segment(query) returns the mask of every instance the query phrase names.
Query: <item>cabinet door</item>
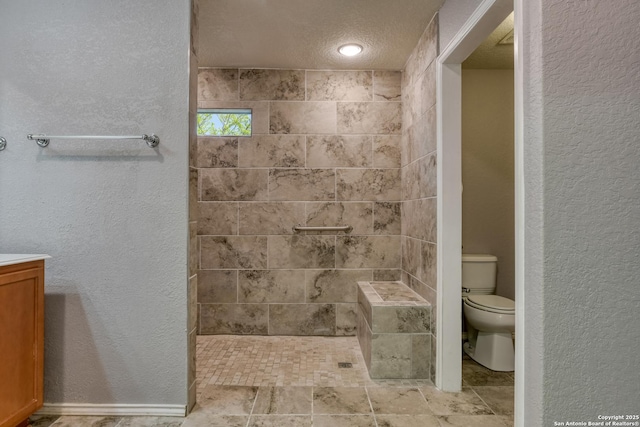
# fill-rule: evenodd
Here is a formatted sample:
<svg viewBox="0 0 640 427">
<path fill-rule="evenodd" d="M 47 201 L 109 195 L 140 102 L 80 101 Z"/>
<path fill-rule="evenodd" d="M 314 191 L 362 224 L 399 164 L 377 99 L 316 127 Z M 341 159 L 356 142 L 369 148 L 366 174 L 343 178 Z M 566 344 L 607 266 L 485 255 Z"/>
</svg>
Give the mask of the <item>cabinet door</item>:
<svg viewBox="0 0 640 427">
<path fill-rule="evenodd" d="M 22 271 L 5 272 L 0 269 L 0 427 L 13 427 L 25 419 L 42 405 L 43 343 L 43 268 L 30 268 Z"/>
</svg>

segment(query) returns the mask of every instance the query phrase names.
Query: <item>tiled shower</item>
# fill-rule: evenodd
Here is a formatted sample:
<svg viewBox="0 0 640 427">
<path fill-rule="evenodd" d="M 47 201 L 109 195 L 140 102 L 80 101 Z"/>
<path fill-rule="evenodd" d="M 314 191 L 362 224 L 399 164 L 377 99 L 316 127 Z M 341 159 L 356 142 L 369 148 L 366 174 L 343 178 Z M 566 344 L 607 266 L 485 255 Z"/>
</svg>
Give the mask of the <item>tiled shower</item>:
<svg viewBox="0 0 640 427">
<path fill-rule="evenodd" d="M 199 137 L 195 156 L 198 184 L 198 330 L 200 334 L 314 335 L 336 336 L 355 335 L 356 322 L 357 281 L 401 280 L 435 306 L 436 250 L 435 58 L 437 54 L 437 18 L 433 18 L 403 71 L 366 71 L 200 68 L 198 75 L 198 108 L 252 109 L 252 137 Z M 295 225 L 325 226 L 352 225 L 352 232 L 295 232 Z"/>
</svg>

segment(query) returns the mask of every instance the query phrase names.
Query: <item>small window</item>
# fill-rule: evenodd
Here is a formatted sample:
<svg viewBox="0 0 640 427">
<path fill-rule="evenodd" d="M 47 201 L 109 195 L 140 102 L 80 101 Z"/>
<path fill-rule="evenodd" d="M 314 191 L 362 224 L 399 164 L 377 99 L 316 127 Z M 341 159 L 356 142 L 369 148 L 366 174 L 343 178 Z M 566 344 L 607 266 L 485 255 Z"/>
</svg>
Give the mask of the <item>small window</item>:
<svg viewBox="0 0 640 427">
<path fill-rule="evenodd" d="M 252 125 L 252 113 L 251 109 L 200 109 L 197 115 L 197 134 L 200 136 L 251 136 L 252 132 L 251 123 Z"/>
</svg>

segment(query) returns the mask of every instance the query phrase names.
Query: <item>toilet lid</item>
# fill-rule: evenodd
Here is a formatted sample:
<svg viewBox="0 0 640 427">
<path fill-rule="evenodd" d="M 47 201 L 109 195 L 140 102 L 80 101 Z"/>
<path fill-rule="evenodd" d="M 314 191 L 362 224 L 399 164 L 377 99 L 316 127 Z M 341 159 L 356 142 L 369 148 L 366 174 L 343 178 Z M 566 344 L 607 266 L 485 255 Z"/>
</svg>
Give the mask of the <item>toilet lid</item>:
<svg viewBox="0 0 640 427">
<path fill-rule="evenodd" d="M 515 313 L 515 303 L 513 300 L 503 297 L 495 295 L 469 295 L 466 302 L 471 306 L 481 309 L 493 311 L 501 313 Z"/>
</svg>

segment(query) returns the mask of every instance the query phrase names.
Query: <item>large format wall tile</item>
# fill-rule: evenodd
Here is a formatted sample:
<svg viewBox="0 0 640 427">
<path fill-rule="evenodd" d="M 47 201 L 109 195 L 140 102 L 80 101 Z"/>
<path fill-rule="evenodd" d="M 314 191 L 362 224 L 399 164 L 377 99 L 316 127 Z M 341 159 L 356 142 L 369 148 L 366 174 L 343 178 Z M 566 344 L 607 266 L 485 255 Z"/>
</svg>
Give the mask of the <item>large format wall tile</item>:
<svg viewBox="0 0 640 427">
<path fill-rule="evenodd" d="M 352 336 L 356 334 L 357 322 L 357 303 L 340 303 L 336 305 L 336 335 L 343 336 Z"/>
<path fill-rule="evenodd" d="M 315 303 L 336 303 L 340 302 L 345 303 L 349 302 L 353 303 L 357 302 L 357 281 L 372 281 L 372 270 L 307 270 L 305 282 L 306 284 L 306 302 Z"/>
<path fill-rule="evenodd" d="M 250 138 L 242 138 L 239 142 L 239 158 L 238 163 L 239 167 L 305 167 L 305 137 L 296 135 L 256 135 Z"/>
<path fill-rule="evenodd" d="M 264 304 L 201 304 L 200 329 L 200 334 L 242 334 L 265 335 L 268 333 L 268 305 Z"/>
<path fill-rule="evenodd" d="M 372 163 L 372 144 L 371 137 L 366 136 L 329 135 L 331 136 L 307 136 L 307 167 L 371 167 Z"/>
<path fill-rule="evenodd" d="M 293 226 L 305 223 L 305 206 L 303 202 L 241 202 L 239 210 L 239 234 L 244 235 L 272 235 L 293 234 Z"/>
<path fill-rule="evenodd" d="M 267 237 L 261 236 L 200 236 L 201 256 L 201 269 L 263 269 L 267 267 Z"/>
<path fill-rule="evenodd" d="M 238 166 L 238 138 L 214 137 L 198 137 L 197 142 L 197 151 L 196 166 L 199 168 L 234 168 Z"/>
<path fill-rule="evenodd" d="M 198 230 L 198 235 L 233 235 L 237 234 L 238 220 L 238 202 L 198 202 L 197 206 L 199 211 Z"/>
<path fill-rule="evenodd" d="M 256 69 L 241 69 L 239 75 L 239 100 L 292 100 L 303 101 L 305 96 L 305 72 L 301 70 L 278 70 Z"/>
<path fill-rule="evenodd" d="M 269 335 L 335 335 L 336 327 L 336 313 L 334 304 L 270 304 L 269 309 Z"/>
<path fill-rule="evenodd" d="M 400 265 L 400 236 L 350 236 L 344 237 L 338 236 L 336 242 L 336 268 L 393 268 Z"/>
<path fill-rule="evenodd" d="M 269 268 L 289 268 L 293 269 L 322 268 L 335 268 L 335 236 L 307 235 L 294 235 L 292 236 L 269 236 Z"/>
<path fill-rule="evenodd" d="M 335 200 L 335 171 L 331 169 L 272 169 L 269 173 L 269 199 L 274 200 L 309 201 Z"/>
<path fill-rule="evenodd" d="M 303 303 L 305 299 L 305 272 L 302 270 L 244 270 L 239 272 L 238 281 L 238 302 L 243 303 Z"/>
<path fill-rule="evenodd" d="M 310 202 L 306 204 L 306 225 L 311 226 L 340 226 L 347 225 L 353 227 L 352 234 L 373 234 L 373 223 L 372 219 L 373 209 L 373 204 L 370 202 Z M 332 234 L 340 234 L 343 232 L 328 232 Z"/>
<path fill-rule="evenodd" d="M 336 102 L 270 102 L 270 126 L 269 131 L 273 134 L 335 134 L 337 126 Z"/>
<path fill-rule="evenodd" d="M 207 303 L 237 303 L 237 270 L 198 270 L 198 303 L 202 304 Z"/>
<path fill-rule="evenodd" d="M 368 71 L 307 71 L 307 100 L 314 101 L 372 101 L 372 72 Z"/>
<path fill-rule="evenodd" d="M 200 169 L 200 178 L 201 200 L 206 201 L 224 201 L 247 200 L 267 200 L 267 188 L 268 170 L 254 169 Z"/>
<path fill-rule="evenodd" d="M 402 96 L 401 87 L 402 73 L 399 71 L 373 71 L 374 100 L 379 101 L 402 101 Z"/>
<path fill-rule="evenodd" d="M 395 102 L 339 102 L 337 105 L 337 112 L 338 118 L 337 127 L 338 133 L 351 134 L 400 134 L 402 129 L 402 104 Z"/>
<path fill-rule="evenodd" d="M 238 69 L 224 69 L 202 68 L 198 72 L 198 101 L 234 101 L 238 100 Z"/>
<path fill-rule="evenodd" d="M 378 168 L 397 168 L 401 167 L 401 135 L 377 135 L 373 137 L 373 167 Z"/>
<path fill-rule="evenodd" d="M 374 202 L 374 234 L 387 235 L 399 235 L 401 231 L 401 202 Z"/>
<path fill-rule="evenodd" d="M 397 201 L 401 199 L 401 180 L 400 169 L 338 169 L 336 172 L 336 178 L 337 200 L 343 200 L 364 201 L 368 200 L 375 201 Z"/>
</svg>

